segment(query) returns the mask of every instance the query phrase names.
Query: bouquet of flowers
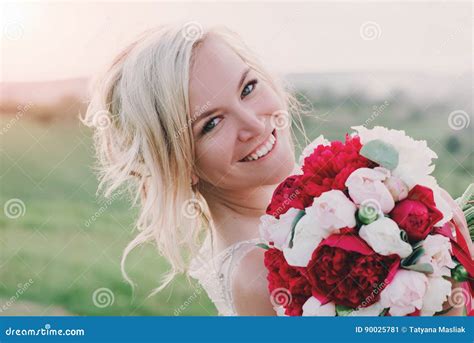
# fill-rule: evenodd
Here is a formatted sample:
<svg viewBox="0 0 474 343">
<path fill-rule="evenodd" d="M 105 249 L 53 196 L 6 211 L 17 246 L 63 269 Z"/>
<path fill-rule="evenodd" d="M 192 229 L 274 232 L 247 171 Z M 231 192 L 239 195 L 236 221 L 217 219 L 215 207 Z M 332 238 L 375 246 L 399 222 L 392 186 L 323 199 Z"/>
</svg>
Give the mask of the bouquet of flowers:
<svg viewBox="0 0 474 343">
<path fill-rule="evenodd" d="M 424 141 L 415 141 L 403 132 L 380 127 L 369 129 L 357 125 L 354 133 L 345 137 L 345 142 L 330 142 L 320 136 L 304 150 L 300 159 L 301 173 L 287 178 L 276 189 L 265 214 L 261 219 L 260 232 L 263 243 L 258 245 L 265 249 L 265 265 L 268 270 L 267 280 L 272 302 L 279 315 L 300 316 L 332 316 L 353 315 L 378 316 L 433 315 L 442 313 L 443 305 L 454 291 L 460 292 L 461 302 L 470 311 L 474 266 L 466 244 L 454 220 L 451 208 L 441 195 L 441 190 L 431 173 L 435 169 L 431 159 L 438 158 Z M 452 289 L 452 280 L 462 283 L 463 287 Z"/>
</svg>

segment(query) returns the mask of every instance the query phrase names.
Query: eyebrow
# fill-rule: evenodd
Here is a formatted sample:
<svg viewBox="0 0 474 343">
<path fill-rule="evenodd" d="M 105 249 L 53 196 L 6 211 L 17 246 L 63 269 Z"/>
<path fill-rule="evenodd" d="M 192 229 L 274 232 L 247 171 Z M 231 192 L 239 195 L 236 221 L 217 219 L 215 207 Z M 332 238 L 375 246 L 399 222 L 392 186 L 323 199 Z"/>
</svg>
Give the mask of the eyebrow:
<svg viewBox="0 0 474 343">
<path fill-rule="evenodd" d="M 193 126 L 200 121 L 205 118 L 211 115 L 218 110 L 216 109 L 212 109 L 207 111 L 206 111 L 199 115 L 197 119 L 192 123 L 192 127 Z M 239 91 L 243 84 L 247 76 L 250 71 L 250 68 L 247 68 L 242 74 L 239 81 L 237 89 L 237 91 Z"/>
</svg>

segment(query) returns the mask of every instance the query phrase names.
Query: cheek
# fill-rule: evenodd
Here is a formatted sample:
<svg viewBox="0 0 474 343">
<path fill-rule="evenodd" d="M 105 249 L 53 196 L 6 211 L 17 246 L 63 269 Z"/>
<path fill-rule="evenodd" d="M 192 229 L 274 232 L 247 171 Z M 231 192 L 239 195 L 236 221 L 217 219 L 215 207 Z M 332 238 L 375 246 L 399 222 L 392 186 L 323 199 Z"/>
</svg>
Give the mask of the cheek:
<svg viewBox="0 0 474 343">
<path fill-rule="evenodd" d="M 230 163 L 233 150 L 233 147 L 230 139 L 226 139 L 222 135 L 218 135 L 215 137 L 211 138 L 206 141 L 199 142 L 196 146 L 196 165 L 200 178 L 212 184 L 213 184 L 224 176 L 230 167 Z"/>
</svg>

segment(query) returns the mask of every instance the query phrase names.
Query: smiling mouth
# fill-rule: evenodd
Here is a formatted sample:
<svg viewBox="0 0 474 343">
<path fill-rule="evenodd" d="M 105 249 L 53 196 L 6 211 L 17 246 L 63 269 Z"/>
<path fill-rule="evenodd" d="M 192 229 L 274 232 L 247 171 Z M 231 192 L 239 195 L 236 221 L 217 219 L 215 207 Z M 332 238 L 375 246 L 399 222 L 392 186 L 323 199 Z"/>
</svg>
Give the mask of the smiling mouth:
<svg viewBox="0 0 474 343">
<path fill-rule="evenodd" d="M 274 130 L 271 134 L 268 139 L 259 146 L 251 153 L 244 158 L 245 159 L 240 160 L 240 162 L 249 162 L 258 160 L 268 155 L 274 149 L 276 142 L 276 130 Z"/>
</svg>

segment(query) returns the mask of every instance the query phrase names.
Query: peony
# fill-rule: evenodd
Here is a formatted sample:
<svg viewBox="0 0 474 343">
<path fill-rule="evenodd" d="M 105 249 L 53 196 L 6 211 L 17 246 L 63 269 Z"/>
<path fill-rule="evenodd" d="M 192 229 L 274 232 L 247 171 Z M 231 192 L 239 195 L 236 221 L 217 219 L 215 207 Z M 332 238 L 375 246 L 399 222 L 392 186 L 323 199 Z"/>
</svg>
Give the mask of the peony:
<svg viewBox="0 0 474 343">
<path fill-rule="evenodd" d="M 311 204 L 312 199 L 305 194 L 302 190 L 301 177 L 300 175 L 292 175 L 287 178 L 277 186 L 272 196 L 271 202 L 266 209 L 266 214 L 270 215 L 278 219 L 282 215 L 286 213 L 290 208 L 303 209 Z"/>
<path fill-rule="evenodd" d="M 451 293 L 451 282 L 441 277 L 428 277 L 428 286 L 423 298 L 423 304 L 420 315 L 425 316 L 431 316 L 443 309 L 443 305 Z"/>
<path fill-rule="evenodd" d="M 323 135 L 320 135 L 308 145 L 305 147 L 300 156 L 299 161 L 299 165 L 302 166 L 305 158 L 311 155 L 318 146 L 323 145 L 321 146 L 326 146 L 330 145 L 330 142 L 326 139 L 325 139 Z"/>
<path fill-rule="evenodd" d="M 276 218 L 270 215 L 263 215 L 260 219 L 260 223 L 259 227 L 260 235 L 266 242 L 272 245 L 281 250 L 287 245 L 291 229 L 291 225 L 294 219 L 300 210 L 292 208 L 285 213 L 280 216 L 280 219 L 276 219 Z"/>
<path fill-rule="evenodd" d="M 339 190 L 332 190 L 322 194 L 320 197 L 314 199 L 312 206 L 306 208 L 306 215 L 308 219 L 313 221 L 321 231 L 324 237 L 326 237 L 342 228 L 347 227 L 351 228 L 356 226 L 355 213 L 357 209 L 353 202 L 349 200 L 343 192 Z"/>
<path fill-rule="evenodd" d="M 393 316 L 404 316 L 422 308 L 423 302 L 423 298 L 426 292 L 428 285 L 428 279 L 425 274 L 414 271 L 401 269 L 398 270 L 393 279 L 383 291 L 380 296 L 380 300 L 383 307 L 385 308 L 390 307 L 389 314 Z"/>
<path fill-rule="evenodd" d="M 385 180 L 390 176 L 390 171 L 384 168 L 377 167 L 373 169 L 367 168 L 360 168 L 352 172 L 346 181 L 345 186 L 348 187 L 349 195 L 354 202 L 359 205 L 368 200 L 376 202 L 377 206 L 383 213 L 387 213 L 391 211 L 395 204 L 393 196 L 383 182 Z"/>
<path fill-rule="evenodd" d="M 434 224 L 438 222 L 443 216 L 441 212 L 436 208 L 432 190 L 424 186 L 416 185 L 409 193 L 407 198 L 396 204 L 395 208 L 390 212 L 390 216 L 398 225 L 401 229 L 405 230 L 409 239 L 413 243 L 422 240 L 430 233 L 433 228 Z"/>
<path fill-rule="evenodd" d="M 285 260 L 282 251 L 271 247 L 270 249 L 266 250 L 264 256 L 264 263 L 269 272 L 267 276 L 269 292 L 275 297 L 282 291 L 284 292 L 286 301 L 283 305 L 285 308 L 285 314 L 291 316 L 301 316 L 302 312 L 302 306 L 311 295 L 311 286 L 303 273 L 303 269 L 290 266 Z"/>
<path fill-rule="evenodd" d="M 408 194 L 409 190 L 407 185 L 399 178 L 395 176 L 391 176 L 384 180 L 383 182 L 391 194 L 395 201 L 396 202 L 398 202 L 406 198 Z"/>
<path fill-rule="evenodd" d="M 359 237 L 351 234 L 333 234 L 319 244 L 318 248 L 314 252 L 307 268 L 308 279 L 312 286 L 313 296 L 331 301 L 339 305 L 347 306 L 352 308 L 367 307 L 377 302 L 380 296 L 380 292 L 391 280 L 401 261 L 397 255 L 383 256 L 376 253 Z"/>
<path fill-rule="evenodd" d="M 304 193 L 311 197 L 318 197 L 323 193 L 330 190 L 345 190 L 345 183 L 349 175 L 355 170 L 364 167 L 373 167 L 377 165 L 359 154 L 359 152 L 362 146 L 358 137 L 351 137 L 347 134 L 345 143 L 338 141 L 331 142 L 329 146 L 320 145 L 315 149 L 313 153 L 304 159 L 304 163 L 302 167 L 303 174 L 301 177 L 302 186 Z"/>
<path fill-rule="evenodd" d="M 367 225 L 363 225 L 359 231 L 359 236 L 370 245 L 374 251 L 382 255 L 387 255 L 396 254 L 403 258 L 407 257 L 412 253 L 412 249 L 411 245 L 407 243 L 400 238 L 400 230 L 395 222 L 389 218 L 383 217 Z"/>
<path fill-rule="evenodd" d="M 303 312 L 303 316 L 335 316 L 336 314 L 335 304 L 330 302 L 327 303 L 323 305 L 321 303 L 318 299 L 313 296 L 312 295 L 305 303 L 302 308 Z"/>
<path fill-rule="evenodd" d="M 451 244 L 449 238 L 439 234 L 433 235 L 428 235 L 423 242 L 424 253 L 419 259 L 418 263 L 428 263 L 432 265 L 434 272 L 430 276 L 450 276 L 451 274 L 450 269 L 454 268 L 457 264 L 451 259 L 452 251 Z"/>
</svg>

